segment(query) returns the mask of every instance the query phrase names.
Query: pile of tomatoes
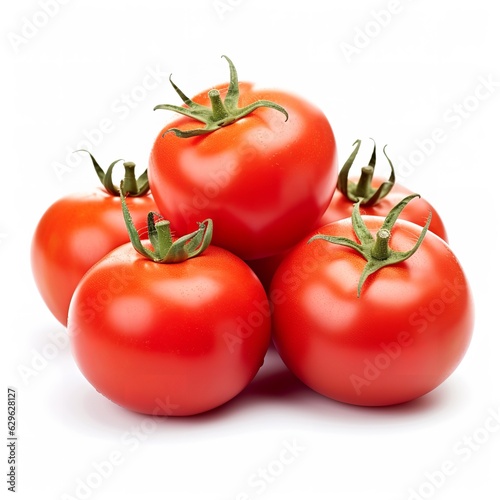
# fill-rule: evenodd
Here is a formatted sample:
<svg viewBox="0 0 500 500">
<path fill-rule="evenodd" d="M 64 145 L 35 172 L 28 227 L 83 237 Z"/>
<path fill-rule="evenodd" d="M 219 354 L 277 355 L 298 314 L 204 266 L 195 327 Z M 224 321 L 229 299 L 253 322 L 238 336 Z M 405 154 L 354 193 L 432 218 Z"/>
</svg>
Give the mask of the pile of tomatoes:
<svg viewBox="0 0 500 500">
<path fill-rule="evenodd" d="M 223 55 L 230 68 L 229 82 L 189 98 L 170 80 L 183 105 L 160 105 L 156 107 L 181 114 L 161 130 L 153 143 L 148 170 L 136 178 L 134 164 L 126 161 L 123 181 L 115 186 L 112 179 L 117 160 L 104 172 L 93 155 L 86 151 L 104 187 L 58 199 L 42 216 L 32 240 L 32 272 L 42 297 L 53 315 L 67 328 L 77 366 L 94 388 L 115 403 L 136 412 L 155 415 L 193 415 L 213 409 L 237 396 L 255 377 L 270 346 L 274 345 L 287 367 L 308 387 L 334 400 L 357 405 L 381 406 L 405 402 L 422 396 L 440 385 L 457 367 L 468 348 L 473 328 L 472 294 L 462 268 L 448 244 L 443 221 L 427 201 L 396 182 L 393 164 L 383 150 L 392 172 L 388 180 L 374 176 L 377 147 L 357 178 L 349 175 L 360 146 L 359 140 L 339 173 L 337 163 L 337 148 L 332 128 L 323 111 L 301 97 L 282 90 L 265 90 L 239 80 L 233 62 Z"/>
</svg>

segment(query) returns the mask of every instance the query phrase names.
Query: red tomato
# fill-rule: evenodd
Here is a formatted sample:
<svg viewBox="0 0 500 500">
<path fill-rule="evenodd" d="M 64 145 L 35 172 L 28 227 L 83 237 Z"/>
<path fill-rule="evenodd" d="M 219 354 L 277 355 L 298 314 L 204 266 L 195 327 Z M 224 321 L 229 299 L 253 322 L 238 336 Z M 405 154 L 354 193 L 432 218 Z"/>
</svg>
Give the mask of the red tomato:
<svg viewBox="0 0 500 500">
<path fill-rule="evenodd" d="M 182 233 L 192 231 L 197 221 L 209 218 L 213 219 L 215 229 L 213 243 L 229 250 L 244 259 L 254 259 L 276 254 L 289 248 L 313 229 L 331 200 L 337 177 L 337 156 L 335 139 L 330 125 L 324 113 L 304 99 L 280 90 L 261 90 L 248 83 L 239 83 L 239 104 L 242 108 L 258 100 L 271 101 L 280 105 L 288 114 L 287 120 L 282 112 L 268 107 L 260 107 L 237 121 L 206 134 L 185 138 L 168 131 L 174 128 L 185 130 L 199 128 L 200 123 L 187 115 L 170 122 L 159 134 L 152 147 L 149 168 L 151 190 L 161 212 L 167 216 L 175 229 Z M 193 98 L 194 103 L 206 105 L 211 102 L 207 90 Z M 215 87 L 227 101 L 228 83 Z"/>
<path fill-rule="evenodd" d="M 69 304 L 73 293 L 79 281 L 88 269 L 111 250 L 129 241 L 127 230 L 124 222 L 119 196 L 113 196 L 102 188 L 97 188 L 94 192 L 84 193 L 77 193 L 63 197 L 52 204 L 43 215 L 37 226 L 32 240 L 31 257 L 32 272 L 39 291 L 48 308 L 59 322 L 66 326 Z M 143 196 L 129 197 L 130 210 L 135 221 L 143 223 L 149 212 L 157 210 L 156 205 L 150 194 Z"/>
<path fill-rule="evenodd" d="M 429 230 L 415 254 L 403 262 L 384 267 L 369 275 L 357 297 L 358 282 L 367 262 L 356 250 L 320 239 L 311 241 L 307 238 L 290 252 L 279 267 L 272 281 L 270 295 L 274 306 L 273 323 L 274 343 L 284 362 L 296 376 L 312 389 L 332 399 L 351 404 L 376 406 L 402 403 L 419 397 L 434 389 L 450 376 L 462 359 L 470 342 L 473 326 L 473 304 L 470 290 L 464 271 L 447 244 Z M 404 220 L 397 220 L 391 231 L 390 244 L 393 251 L 403 252 L 413 247 L 423 228 Z M 327 225 L 312 233 L 355 239 L 352 220 L 344 219 Z M 361 216 L 369 232 L 373 237 L 385 219 L 375 216 Z"/>
<path fill-rule="evenodd" d="M 344 165 L 339 175 L 337 188 L 327 209 L 316 225 L 318 228 L 335 221 L 351 217 L 354 202 L 362 199 L 360 210 L 365 215 L 385 216 L 402 198 L 412 194 L 410 190 L 400 184 L 396 183 L 394 169 L 391 161 L 387 158 L 392 171 L 389 180 L 373 176 L 376 161 L 375 154 L 375 146 L 368 166 L 363 168 L 361 176 L 348 179 L 349 172 L 355 157 L 359 149 L 361 141 L 355 141 L 356 148 Z M 406 207 L 400 218 L 424 227 L 430 211 L 433 215 L 429 229 L 448 243 L 448 236 L 442 220 L 432 205 L 423 198 L 418 198 Z M 263 258 L 247 261 L 267 289 L 277 268 L 288 252 L 286 251 L 279 254 Z M 365 199 L 361 193 L 356 193 L 356 189 L 360 184 L 365 186 Z M 384 190 L 381 197 L 374 196 L 380 189 Z"/>
<path fill-rule="evenodd" d="M 201 255 L 179 263 L 155 263 L 137 253 L 131 244 L 126 244 L 113 251 L 92 268 L 79 283 L 70 306 L 68 329 L 76 361 L 84 376 L 98 391 L 115 403 L 132 411 L 156 415 L 191 415 L 207 411 L 228 401 L 242 391 L 255 376 L 262 363 L 270 341 L 270 308 L 264 289 L 250 268 L 240 259 L 224 249 L 210 245 Z"/>
<path fill-rule="evenodd" d="M 317 224 L 317 228 L 329 223 L 351 216 L 353 204 L 361 199 L 361 212 L 366 215 L 385 216 L 401 199 L 414 192 L 395 181 L 395 175 L 394 168 L 384 149 L 384 153 L 391 169 L 391 174 L 389 179 L 373 176 L 376 164 L 376 147 L 375 142 L 372 155 L 368 165 L 362 168 L 362 174 L 357 177 L 349 178 L 349 173 L 362 141 L 358 140 L 354 142 L 355 148 L 351 155 L 346 161 L 340 172 L 337 184 L 337 188 L 327 209 Z M 446 230 L 442 220 L 432 205 L 422 197 L 413 201 L 404 211 L 401 215 L 402 218 L 421 226 L 425 225 L 429 212 L 433 214 L 429 229 L 448 243 L 448 238 Z M 384 192 L 379 198 L 377 193 L 380 187 Z"/>
<path fill-rule="evenodd" d="M 441 237 L 444 241 L 448 242 L 448 236 L 443 221 L 432 205 L 423 198 L 416 200 L 406 208 L 401 217 L 420 226 L 424 226 L 430 211 L 433 215 L 429 230 Z M 337 189 L 334 194 L 330 204 L 317 225 L 317 228 L 335 221 L 350 217 L 354 203 L 345 196 Z M 385 216 L 392 207 L 404 197 L 414 192 L 398 183 L 397 182 L 386 196 L 374 205 L 361 207 L 361 212 L 366 215 Z M 373 187 L 377 188 L 386 180 L 379 177 L 373 177 Z M 352 182 L 356 182 L 360 178 L 354 178 Z"/>
</svg>

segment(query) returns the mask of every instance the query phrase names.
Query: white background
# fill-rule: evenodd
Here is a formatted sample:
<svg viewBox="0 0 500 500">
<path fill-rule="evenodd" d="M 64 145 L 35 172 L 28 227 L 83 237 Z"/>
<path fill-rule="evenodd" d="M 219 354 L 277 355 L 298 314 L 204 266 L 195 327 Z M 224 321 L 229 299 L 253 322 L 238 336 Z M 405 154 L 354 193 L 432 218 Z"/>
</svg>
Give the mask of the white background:
<svg viewBox="0 0 500 500">
<path fill-rule="evenodd" d="M 225 500 L 249 499 L 359 499 L 381 500 L 498 498 L 500 490 L 500 424 L 493 425 L 492 415 L 500 413 L 498 310 L 498 196 L 500 87 L 498 12 L 492 0 L 367 0 L 352 2 L 245 0 L 194 0 L 183 2 L 139 0 L 28 0 L 4 3 L 1 19 L 1 135 L 2 181 L 0 223 L 2 392 L 12 385 L 18 390 L 18 499 L 121 498 L 126 494 L 141 498 Z M 220 55 L 232 57 L 242 80 L 251 80 L 263 87 L 280 87 L 299 93 L 325 110 L 336 135 L 341 163 L 350 153 L 353 140 L 373 137 L 380 146 L 387 143 L 401 183 L 428 199 L 446 222 L 452 247 L 466 271 L 474 293 L 477 317 L 473 341 L 463 363 L 441 387 L 413 403 L 391 408 L 368 409 L 341 405 L 315 394 L 294 380 L 276 357 L 270 357 L 250 387 L 229 404 L 199 417 L 155 420 L 123 410 L 98 395 L 77 370 L 66 342 L 64 329 L 52 317 L 39 296 L 31 276 L 29 250 L 32 233 L 44 210 L 57 198 L 76 190 L 93 189 L 96 181 L 87 161 L 68 154 L 79 147 L 89 147 L 104 166 L 121 157 L 146 167 L 151 143 L 170 115 L 164 111 L 152 112 L 156 103 L 179 103 L 167 80 L 170 73 L 188 96 L 227 80 L 227 65 Z M 7 434 L 5 402 L 0 423 Z M 6 473 L 7 447 L 0 455 Z M 102 463 L 113 459 L 113 471 Z"/>
</svg>

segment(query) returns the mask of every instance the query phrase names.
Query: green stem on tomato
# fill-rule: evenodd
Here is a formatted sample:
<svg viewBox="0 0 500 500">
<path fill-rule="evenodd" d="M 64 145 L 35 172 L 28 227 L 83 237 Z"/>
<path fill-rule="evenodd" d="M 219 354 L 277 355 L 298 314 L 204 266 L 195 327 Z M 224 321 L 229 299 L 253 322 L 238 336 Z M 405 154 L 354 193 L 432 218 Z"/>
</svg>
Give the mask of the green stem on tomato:
<svg viewBox="0 0 500 500">
<path fill-rule="evenodd" d="M 246 116 L 259 107 L 266 107 L 274 109 L 284 114 L 287 121 L 288 119 L 288 114 L 286 110 L 278 104 L 271 101 L 261 100 L 252 103 L 242 108 L 238 107 L 239 93 L 239 85 L 238 78 L 235 66 L 227 56 L 221 56 L 228 62 L 230 70 L 230 80 L 228 90 L 223 102 L 218 89 L 212 89 L 207 93 L 212 106 L 206 106 L 196 103 L 186 96 L 172 80 L 170 76 L 169 80 L 172 86 L 184 103 L 184 106 L 179 106 L 167 104 L 162 104 L 155 106 L 154 110 L 160 109 L 177 112 L 205 124 L 205 127 L 188 130 L 182 130 L 175 128 L 167 129 L 164 134 L 171 132 L 181 138 L 187 138 L 210 133 L 222 127 L 229 125 Z"/>
<path fill-rule="evenodd" d="M 125 169 L 125 172 L 123 180 L 123 188 L 126 193 L 137 193 L 139 190 L 137 180 L 135 174 L 135 168 L 136 164 L 133 162 L 124 162 L 123 165 Z"/>
<path fill-rule="evenodd" d="M 336 244 L 348 247 L 353 249 L 363 256 L 367 262 L 359 279 L 357 290 L 357 296 L 360 297 L 363 285 L 368 277 L 380 269 L 387 266 L 396 264 L 408 259 L 418 250 L 423 240 L 431 222 L 432 215 L 430 212 L 424 228 L 423 228 L 417 241 L 411 249 L 405 252 L 395 251 L 390 248 L 389 243 L 392 229 L 404 207 L 413 199 L 420 196 L 417 194 L 410 194 L 393 207 L 386 217 L 377 233 L 375 239 L 371 234 L 361 216 L 360 209 L 361 201 L 358 201 L 354 206 L 351 219 L 354 231 L 359 241 L 359 243 L 347 238 L 320 234 L 314 236 L 307 242 L 310 243 L 316 240 L 324 240 L 330 243 Z"/>
<path fill-rule="evenodd" d="M 135 227 L 125 199 L 124 182 L 120 184 L 119 192 L 125 222 L 131 243 L 136 251 L 145 257 L 157 263 L 178 263 L 194 257 L 200 254 L 210 245 L 213 232 L 213 223 L 210 218 L 201 223 L 198 223 L 198 230 L 174 240 L 173 240 L 169 221 L 162 219 L 155 222 L 155 213 L 151 212 L 148 215 L 148 236 L 153 250 L 146 247 L 141 240 L 139 233 Z"/>
<path fill-rule="evenodd" d="M 371 255 L 374 259 L 381 260 L 385 260 L 389 257 L 390 253 L 388 242 L 391 234 L 389 230 L 385 229 L 381 229 L 377 232 L 375 241 L 371 250 Z"/>
<path fill-rule="evenodd" d="M 223 102 L 219 90 L 213 89 L 208 92 L 208 96 L 211 102 L 212 110 L 212 118 L 215 123 L 223 123 L 230 115 Z"/>
<path fill-rule="evenodd" d="M 374 172 L 374 168 L 371 166 L 366 166 L 361 169 L 361 175 L 357 184 L 355 187 L 355 194 L 358 198 L 358 200 L 363 200 L 369 198 L 371 190 L 371 186 Z"/>
<path fill-rule="evenodd" d="M 155 225 L 157 246 L 156 247 L 158 255 L 166 255 L 173 244 L 172 236 L 170 226 L 170 222 L 165 220 L 159 220 Z"/>
<path fill-rule="evenodd" d="M 125 196 L 138 197 L 146 195 L 149 191 L 149 185 L 147 168 L 137 179 L 135 172 L 135 162 L 124 162 L 125 173 L 123 179 Z M 120 196 L 119 188 L 113 184 L 112 176 L 115 165 L 122 160 L 120 159 L 112 162 L 106 171 L 102 169 L 92 154 L 83 148 L 74 152 L 85 152 L 89 154 L 96 173 L 101 183 L 107 192 L 113 196 Z"/>
<path fill-rule="evenodd" d="M 339 173 L 337 184 L 338 190 L 346 197 L 355 203 L 360 202 L 364 206 L 372 206 L 376 204 L 386 196 L 391 190 L 395 182 L 395 174 L 394 167 L 385 150 L 387 146 L 384 146 L 383 151 L 388 161 L 391 171 L 389 179 L 385 181 L 377 188 L 373 187 L 372 183 L 376 162 L 376 145 L 374 140 L 374 146 L 368 166 L 362 168 L 360 177 L 357 183 L 349 180 L 349 174 L 354 161 L 358 153 L 361 143 L 360 139 L 354 142 L 355 148 L 347 160 Z"/>
</svg>

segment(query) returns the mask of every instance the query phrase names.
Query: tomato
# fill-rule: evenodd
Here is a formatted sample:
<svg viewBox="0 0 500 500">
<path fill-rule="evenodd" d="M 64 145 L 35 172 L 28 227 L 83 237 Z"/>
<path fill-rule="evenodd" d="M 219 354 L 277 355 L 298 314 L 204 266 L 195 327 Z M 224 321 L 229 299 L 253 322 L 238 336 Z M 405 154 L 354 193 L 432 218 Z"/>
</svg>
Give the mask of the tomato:
<svg viewBox="0 0 500 500">
<path fill-rule="evenodd" d="M 384 216 L 403 198 L 412 194 L 411 190 L 395 182 L 395 176 L 393 164 L 386 155 L 388 161 L 391 168 L 391 177 L 387 180 L 373 175 L 376 161 L 376 146 L 374 145 L 373 153 L 368 166 L 362 168 L 362 174 L 358 177 L 349 178 L 349 173 L 353 162 L 358 152 L 361 143 L 359 140 L 355 142 L 356 148 L 345 163 L 339 174 L 336 190 L 328 207 L 316 225 L 316 229 L 335 221 L 350 217 L 354 203 L 360 200 L 360 209 L 364 215 Z M 442 219 L 431 204 L 423 198 L 418 198 L 406 207 L 400 217 L 424 227 L 429 213 L 433 214 L 429 229 L 448 243 L 448 235 Z M 268 289 L 275 271 L 288 252 L 288 250 L 275 255 L 248 261 L 248 263 L 260 278 L 264 286 Z"/>
<path fill-rule="evenodd" d="M 355 194 L 357 188 L 360 184 L 365 186 L 367 198 L 362 200 L 361 205 L 362 213 L 366 215 L 385 216 L 390 210 L 395 205 L 404 197 L 413 193 L 410 189 L 396 182 L 392 162 L 387 158 L 392 171 L 389 181 L 379 176 L 373 176 L 375 165 L 375 145 L 369 166 L 363 168 L 361 176 L 354 176 L 348 181 L 347 177 L 353 161 L 359 149 L 361 143 L 358 139 L 355 143 L 356 147 L 353 153 L 344 166 L 338 180 L 337 188 L 327 209 L 317 224 L 317 228 L 337 220 L 350 217 L 354 203 L 364 196 Z M 443 221 L 433 206 L 422 197 L 412 202 L 400 216 L 405 219 L 423 227 L 430 211 L 433 215 L 429 229 L 448 243 L 448 235 Z M 381 186 L 386 188 L 383 195 L 375 200 L 370 200 L 369 196 L 374 194 Z"/>
<path fill-rule="evenodd" d="M 103 187 L 90 192 L 75 193 L 63 197 L 52 204 L 42 216 L 36 227 L 32 240 L 31 253 L 31 266 L 35 282 L 44 301 L 51 312 L 61 324 L 66 325 L 69 305 L 73 293 L 78 283 L 86 271 L 101 258 L 114 248 L 129 241 L 127 230 L 124 222 L 119 196 L 115 196 Z M 152 196 L 144 192 L 139 196 L 130 196 L 130 211 L 137 222 L 144 221 L 150 211 L 158 210 Z M 129 176 L 133 174 L 133 164 L 127 162 L 127 169 L 131 169 Z M 112 191 L 113 187 L 107 186 Z"/>
<path fill-rule="evenodd" d="M 210 109 L 206 105 L 218 99 L 216 107 L 224 106 L 230 116 L 228 123 L 209 131 L 199 128 L 199 122 L 191 116 L 183 116 L 170 122 L 158 135 L 152 147 L 149 166 L 151 190 L 161 212 L 167 216 L 175 229 L 182 233 L 192 231 L 199 220 L 210 218 L 214 221 L 214 244 L 227 249 L 246 260 L 264 257 L 282 252 L 297 242 L 313 229 L 328 206 L 335 188 L 337 176 L 337 156 L 335 139 L 330 123 L 322 111 L 302 98 L 281 90 L 258 89 L 251 83 L 238 83 L 233 64 L 228 59 L 231 70 L 231 82 L 216 87 L 209 92 L 205 91 L 190 100 L 180 93 L 186 104 L 185 108 L 163 105 L 156 107 L 189 113 L 191 109 L 207 114 Z M 258 107 L 243 117 L 233 120 L 232 113 L 238 114 L 241 108 L 232 109 L 237 102 L 244 109 L 256 101 L 278 105 Z M 193 136 L 183 137 L 182 132 L 194 132 Z"/>
<path fill-rule="evenodd" d="M 433 215 L 432 220 L 429 230 L 440 237 L 448 243 L 448 235 L 442 219 L 431 204 L 422 197 L 407 207 L 402 215 L 403 219 L 414 223 L 420 226 L 424 225 L 430 211 Z M 340 219 L 349 218 L 352 211 L 353 202 L 346 197 L 337 189 L 334 194 L 330 204 L 317 225 L 317 228 Z M 413 191 L 398 183 L 394 185 L 390 192 L 381 200 L 377 204 L 369 206 L 361 206 L 362 213 L 366 215 L 383 216 L 402 198 L 413 193 Z M 373 187 L 377 188 L 385 182 L 383 178 L 379 177 L 373 177 Z M 355 177 L 352 181 L 356 182 L 359 178 Z"/>
<path fill-rule="evenodd" d="M 316 392 L 335 400 L 356 405 L 379 406 L 403 403 L 424 395 L 437 387 L 452 374 L 464 356 L 471 339 L 474 315 L 471 291 L 463 269 L 447 243 L 433 233 L 411 222 L 398 219 L 388 233 L 380 231 L 384 218 L 377 216 L 360 216 L 360 230 L 356 231 L 353 220 L 345 219 L 331 223 L 314 232 L 287 255 L 274 275 L 270 291 L 273 307 L 273 337 L 276 348 L 285 363 L 296 376 Z M 356 245 L 366 253 L 380 247 L 381 236 L 390 237 L 389 260 L 395 256 L 406 255 L 406 260 L 387 264 L 370 254 L 370 263 L 355 249 Z M 358 238 L 361 242 L 349 247 L 346 241 Z"/>
<path fill-rule="evenodd" d="M 265 291 L 256 276 L 243 261 L 228 251 L 215 246 L 209 246 L 196 256 L 182 260 L 181 253 L 168 250 L 167 254 L 173 256 L 172 262 L 160 263 L 138 253 L 131 242 L 112 251 L 93 267 L 79 283 L 70 306 L 68 327 L 72 348 L 77 364 L 85 377 L 101 394 L 122 407 L 140 413 L 156 415 L 186 416 L 208 411 L 232 399 L 248 385 L 261 366 L 270 342 L 270 309 Z M 191 235 L 186 248 L 199 243 L 199 237 Z M 147 249 L 148 242 L 144 239 L 143 247 Z M 179 238 L 173 244 L 186 240 Z"/>
</svg>

